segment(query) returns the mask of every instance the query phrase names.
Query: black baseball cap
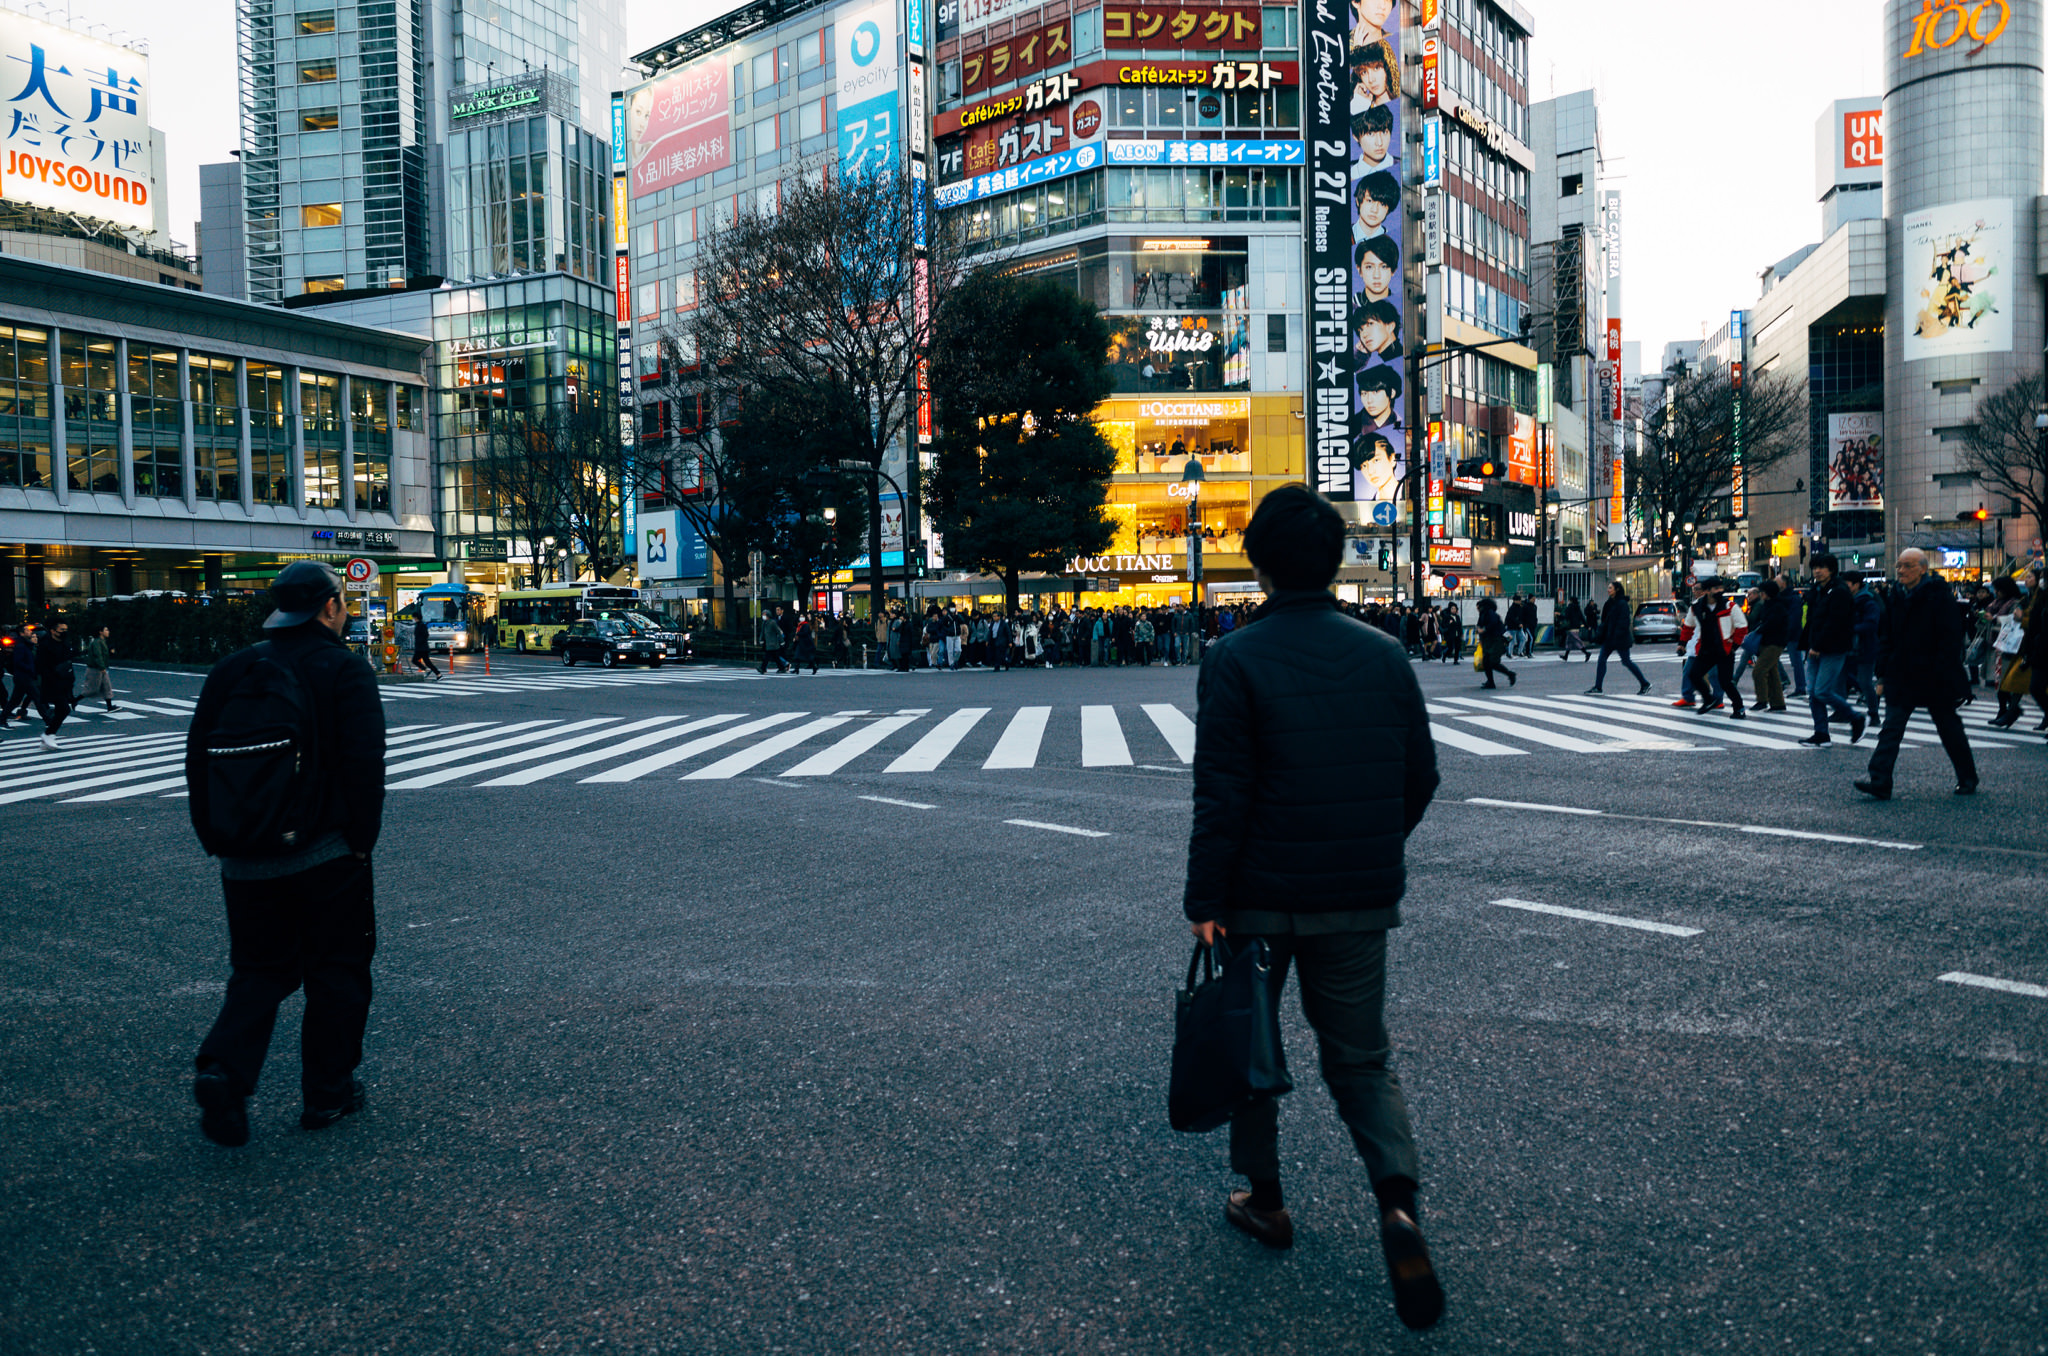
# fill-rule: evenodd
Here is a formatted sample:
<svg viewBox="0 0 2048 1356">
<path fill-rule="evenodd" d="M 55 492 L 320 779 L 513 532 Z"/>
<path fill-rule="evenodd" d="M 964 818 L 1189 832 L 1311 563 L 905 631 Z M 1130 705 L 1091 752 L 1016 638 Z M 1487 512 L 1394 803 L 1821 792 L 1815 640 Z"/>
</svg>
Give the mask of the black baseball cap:
<svg viewBox="0 0 2048 1356">
<path fill-rule="evenodd" d="M 299 626 L 316 617 L 329 597 L 339 597 L 342 592 L 341 576 L 327 564 L 315 561 L 297 561 L 288 565 L 274 578 L 270 592 L 275 611 L 263 622 L 263 629 L 278 629 Z"/>
</svg>

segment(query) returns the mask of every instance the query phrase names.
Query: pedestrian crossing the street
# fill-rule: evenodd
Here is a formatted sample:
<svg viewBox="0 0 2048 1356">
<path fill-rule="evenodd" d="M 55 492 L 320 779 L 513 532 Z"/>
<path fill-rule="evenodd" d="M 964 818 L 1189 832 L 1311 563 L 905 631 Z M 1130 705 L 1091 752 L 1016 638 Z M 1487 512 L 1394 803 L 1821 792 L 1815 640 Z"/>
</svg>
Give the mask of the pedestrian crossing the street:
<svg viewBox="0 0 2048 1356">
<path fill-rule="evenodd" d="M 77 732 L 80 728 L 145 720 L 152 717 L 169 717 L 181 720 L 188 720 L 196 706 L 196 701 L 184 698 L 168 697 L 139 698 L 117 688 L 115 703 L 117 709 L 109 711 L 96 698 L 92 703 L 72 707 L 66 718 L 66 729 Z M 32 705 L 22 719 L 40 732 L 41 720 Z"/>
<path fill-rule="evenodd" d="M 849 775 L 907 778 L 936 773 L 1001 775 L 1035 769 L 1185 771 L 1194 758 L 1195 726 L 1188 708 L 1168 703 L 1114 705 L 808 710 L 472 721 L 394 725 L 387 733 L 386 785 L 395 793 L 441 787 L 513 788 L 546 782 L 600 785 L 650 781 L 717 783 L 744 777 L 793 782 Z M 1660 697 L 1525 695 L 1510 692 L 1428 699 L 1432 728 L 1442 758 L 1661 756 L 1741 751 L 1796 753 L 1812 726 L 1804 712 L 1754 713 L 1744 721 L 1674 709 Z M 38 799 L 84 804 L 183 795 L 183 732 L 67 734 L 57 751 L 44 750 L 32 734 L 0 742 L 0 805 Z M 2022 731 L 1993 731 L 1970 728 L 1972 746 L 1984 752 L 2040 750 L 2043 741 Z M 1937 747 L 1939 738 L 1923 713 L 1916 713 L 1906 737 L 1908 747 Z M 1836 744 L 1847 747 L 1847 730 L 1837 730 Z"/>
</svg>

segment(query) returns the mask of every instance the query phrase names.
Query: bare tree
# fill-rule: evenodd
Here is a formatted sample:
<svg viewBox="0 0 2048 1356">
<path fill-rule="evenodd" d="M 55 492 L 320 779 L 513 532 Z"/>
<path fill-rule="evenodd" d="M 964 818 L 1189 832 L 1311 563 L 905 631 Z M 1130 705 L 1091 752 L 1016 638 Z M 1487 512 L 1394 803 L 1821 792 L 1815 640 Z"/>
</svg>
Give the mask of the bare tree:
<svg viewBox="0 0 2048 1356">
<path fill-rule="evenodd" d="M 2039 375 L 2026 377 L 1978 403 L 1974 421 L 1969 425 L 1961 463 L 1984 488 L 2009 498 L 2033 519 L 2038 533 L 2048 521 L 2048 432 L 2036 427 L 2035 419 L 2043 407 L 2044 381 Z"/>
<path fill-rule="evenodd" d="M 586 393 L 573 403 L 542 406 L 523 405 L 492 411 L 486 441 L 487 455 L 471 463 L 479 495 L 490 503 L 500 522 L 526 541 L 532 558 L 532 583 L 539 586 L 544 574 L 543 542 L 549 537 L 572 552 L 570 575 L 585 567 L 601 580 L 617 572 L 624 560 L 620 498 L 625 489 L 624 458 L 615 407 L 609 400 Z"/>
<path fill-rule="evenodd" d="M 837 412 L 849 405 L 866 413 L 858 428 L 845 431 L 839 457 L 874 469 L 866 478 L 869 577 L 878 625 L 884 600 L 879 473 L 887 447 L 899 441 L 915 450 L 919 291 L 932 315 L 942 310 L 961 271 L 959 247 L 932 220 L 923 278 L 912 247 L 915 206 L 912 181 L 906 173 L 881 173 L 847 179 L 821 170 L 784 179 L 775 211 L 747 210 L 705 242 L 700 253 L 697 308 L 688 317 L 689 344 L 678 346 L 700 391 L 723 417 L 727 402 L 744 403 L 751 392 L 771 390 L 792 408 Z"/>
<path fill-rule="evenodd" d="M 1731 497 L 1737 464 L 1739 418 L 1740 463 L 1747 479 L 1808 447 L 1808 408 L 1803 388 L 1772 375 L 1750 375 L 1737 390 L 1726 368 L 1707 373 L 1680 376 L 1668 386 L 1663 405 L 1645 415 L 1640 446 L 1625 440 L 1623 454 L 1630 506 L 1647 528 L 1653 545 L 1671 557 L 1677 529 L 1681 523 L 1712 520 L 1720 511 L 1715 501 Z"/>
<path fill-rule="evenodd" d="M 678 510 L 718 560 L 726 598 L 728 620 L 739 630 L 733 586 L 750 573 L 751 535 L 735 501 L 744 473 L 726 439 L 742 404 L 734 365 L 699 362 L 695 314 L 668 317 L 655 329 L 655 368 L 640 380 L 639 397 L 641 413 L 632 489 L 644 495 L 656 495 Z"/>
</svg>

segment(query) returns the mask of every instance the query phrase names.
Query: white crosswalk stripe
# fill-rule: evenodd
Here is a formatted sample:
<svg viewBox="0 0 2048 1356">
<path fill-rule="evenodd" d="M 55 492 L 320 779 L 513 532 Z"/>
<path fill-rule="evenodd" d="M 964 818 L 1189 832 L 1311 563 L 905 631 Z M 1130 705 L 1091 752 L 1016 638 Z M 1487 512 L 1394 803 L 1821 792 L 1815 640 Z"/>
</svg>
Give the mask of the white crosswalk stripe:
<svg viewBox="0 0 2048 1356">
<path fill-rule="evenodd" d="M 574 778 L 585 784 L 726 782 L 752 771 L 777 780 L 926 774 L 1011 776 L 1066 766 L 1171 770 L 1192 763 L 1197 733 L 1188 708 L 1164 702 L 1120 708 L 1114 705 L 932 708 L 684 715 L 561 717 L 399 725 L 387 732 L 387 784 L 394 793 L 444 787 L 509 788 Z M 1710 751 L 1752 753 L 1794 751 L 1811 724 L 1795 713 L 1738 721 L 1671 710 L 1661 699 L 1503 693 L 1435 698 L 1427 706 L 1442 757 L 1693 755 Z M 0 746 L 0 805 L 35 799 L 93 805 L 183 794 L 183 734 L 161 732 L 79 737 L 50 752 L 32 740 Z M 2021 757 L 2042 744 L 2023 733 L 1969 731 L 1973 748 Z M 1908 740 L 1928 748 L 1939 742 L 1931 726 L 1917 716 Z"/>
<path fill-rule="evenodd" d="M 1035 767 L 1052 708 L 1043 705 L 1019 708 L 983 765 L 984 770 L 1025 769 Z"/>
<path fill-rule="evenodd" d="M 1083 767 L 1130 766 L 1133 761 L 1113 706 L 1091 705 L 1081 707 L 1082 763 Z"/>
</svg>

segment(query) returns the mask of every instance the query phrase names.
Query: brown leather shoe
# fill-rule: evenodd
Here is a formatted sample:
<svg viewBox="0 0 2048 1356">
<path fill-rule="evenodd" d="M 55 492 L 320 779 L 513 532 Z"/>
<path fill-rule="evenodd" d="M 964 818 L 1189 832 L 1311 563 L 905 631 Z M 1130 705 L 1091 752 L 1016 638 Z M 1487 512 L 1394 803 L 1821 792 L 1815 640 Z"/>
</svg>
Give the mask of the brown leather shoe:
<svg viewBox="0 0 2048 1356">
<path fill-rule="evenodd" d="M 1231 1225 L 1265 1245 L 1275 1249 L 1291 1248 L 1293 1240 L 1291 1217 L 1286 1209 L 1269 1212 L 1257 1210 L 1249 1206 L 1250 1191 L 1239 1190 L 1231 1193 L 1226 1203 L 1225 1216 Z"/>
</svg>

